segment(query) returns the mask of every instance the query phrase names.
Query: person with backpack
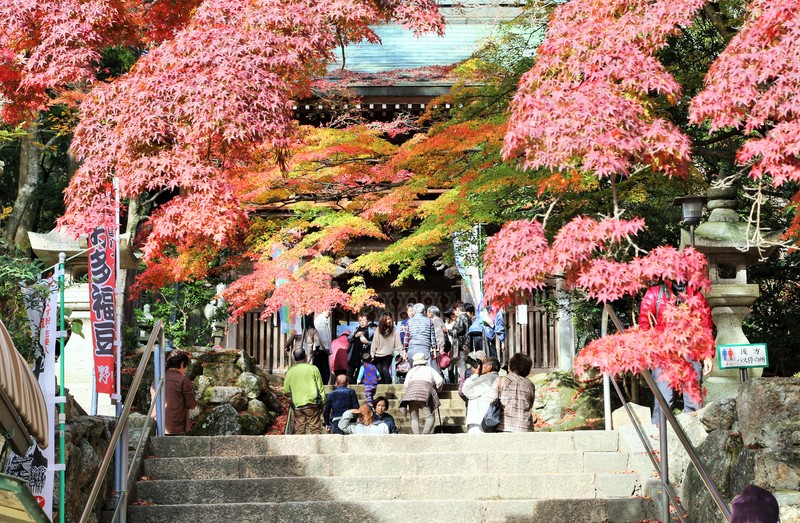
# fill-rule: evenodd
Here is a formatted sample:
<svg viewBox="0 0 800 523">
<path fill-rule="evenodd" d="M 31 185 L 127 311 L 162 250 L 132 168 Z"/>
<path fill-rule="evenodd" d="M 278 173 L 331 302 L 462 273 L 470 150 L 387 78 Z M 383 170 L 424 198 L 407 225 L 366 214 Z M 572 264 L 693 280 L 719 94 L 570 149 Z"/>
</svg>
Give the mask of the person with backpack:
<svg viewBox="0 0 800 523">
<path fill-rule="evenodd" d="M 499 360 L 489 357 L 485 362 L 475 362 L 471 375 L 464 381 L 463 392 L 467 398 L 466 425 L 468 434 L 484 433 L 481 424 L 489 407 L 500 368 Z"/>
<path fill-rule="evenodd" d="M 360 313 L 358 316 L 358 327 L 348 338 L 349 345 L 348 350 L 348 374 L 351 383 L 355 383 L 358 370 L 361 364 L 361 358 L 363 353 L 368 352 L 373 338 L 374 332 L 369 323 L 366 313 Z"/>
<path fill-rule="evenodd" d="M 639 329 L 644 330 L 650 330 L 664 321 L 663 314 L 666 304 L 678 305 L 688 297 L 698 297 L 700 305 L 697 311 L 701 316 L 704 326 L 709 329 L 713 328 L 710 308 L 704 297 L 694 288 L 683 283 L 678 283 L 665 279 L 661 284 L 650 287 L 642 300 L 639 317 Z M 675 399 L 675 393 L 662 377 L 664 369 L 654 367 L 652 376 L 659 390 L 671 409 Z M 702 377 L 709 374 L 713 370 L 712 361 L 709 357 L 703 363 L 697 362 L 692 362 L 696 372 L 698 381 L 702 385 Z M 698 403 L 686 394 L 683 394 L 684 412 L 693 412 L 702 407 L 702 400 Z M 661 411 L 660 403 L 655 399 L 651 421 L 653 425 L 658 425 Z"/>
<path fill-rule="evenodd" d="M 470 303 L 464 303 L 458 300 L 454 305 L 454 312 L 455 320 L 453 326 L 453 335 L 455 342 L 451 355 L 451 365 L 455 374 L 457 374 L 457 379 L 460 387 L 462 386 L 466 376 L 467 367 L 466 362 L 467 356 L 472 350 L 469 336 L 468 335 L 469 328 L 472 322 L 471 315 L 474 316 L 474 306 Z"/>
<path fill-rule="evenodd" d="M 362 354 L 362 364 L 360 368 L 356 383 L 363 383 L 365 387 L 365 394 L 366 402 L 371 408 L 373 404 L 373 397 L 380 379 L 380 373 L 376 367 L 371 362 L 371 358 L 370 353 L 366 352 Z"/>
</svg>

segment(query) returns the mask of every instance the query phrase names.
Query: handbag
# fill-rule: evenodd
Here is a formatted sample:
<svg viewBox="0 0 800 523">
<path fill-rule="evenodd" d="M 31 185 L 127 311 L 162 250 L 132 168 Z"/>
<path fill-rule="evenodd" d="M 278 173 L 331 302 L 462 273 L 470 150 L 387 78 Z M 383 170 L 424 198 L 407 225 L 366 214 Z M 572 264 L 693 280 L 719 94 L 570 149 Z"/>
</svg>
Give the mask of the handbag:
<svg viewBox="0 0 800 523">
<path fill-rule="evenodd" d="M 404 374 L 410 371 L 410 364 L 407 360 L 403 360 L 396 365 L 396 372 L 399 373 Z"/>
<path fill-rule="evenodd" d="M 491 402 L 481 423 L 481 429 L 485 432 L 496 432 L 498 427 L 502 420 L 504 408 L 500 399 L 499 394 L 502 383 L 501 381 L 498 385 L 498 397 Z M 499 382 L 503 378 L 498 378 Z"/>
</svg>

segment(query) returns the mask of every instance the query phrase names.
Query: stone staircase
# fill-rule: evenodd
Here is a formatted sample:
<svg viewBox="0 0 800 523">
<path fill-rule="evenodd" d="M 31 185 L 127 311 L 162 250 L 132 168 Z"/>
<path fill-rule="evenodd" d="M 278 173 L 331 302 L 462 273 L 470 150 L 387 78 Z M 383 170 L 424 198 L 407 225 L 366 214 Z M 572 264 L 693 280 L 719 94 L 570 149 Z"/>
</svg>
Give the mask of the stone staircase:
<svg viewBox="0 0 800 523">
<path fill-rule="evenodd" d="M 136 501 L 127 509 L 130 523 L 154 523 L 379 522 L 516 522 L 623 523 L 657 519 L 651 499 L 641 497 L 640 476 L 630 470 L 629 453 L 621 451 L 618 432 L 586 431 L 582 432 L 496 434 L 452 434 L 372 436 L 307 435 L 281 436 L 167 437 L 152 439 L 152 455 L 144 461 L 144 478 L 137 483 Z"/>
<path fill-rule="evenodd" d="M 461 433 L 465 432 L 466 403 L 458 394 L 456 385 L 445 384 L 439 393 L 440 405 L 439 411 L 435 413 L 436 422 L 435 431 L 449 433 Z M 406 417 L 398 408 L 403 396 L 404 387 L 401 383 L 391 385 L 378 385 L 375 397 L 382 396 L 386 397 L 389 403 L 388 411 L 395 419 L 396 426 L 401 434 L 411 434 L 410 418 Z M 352 385 L 349 387 L 356 391 L 360 405 L 366 401 L 363 385 Z M 334 386 L 326 386 L 326 393 L 332 391 Z M 421 419 L 421 424 L 425 423 Z"/>
</svg>

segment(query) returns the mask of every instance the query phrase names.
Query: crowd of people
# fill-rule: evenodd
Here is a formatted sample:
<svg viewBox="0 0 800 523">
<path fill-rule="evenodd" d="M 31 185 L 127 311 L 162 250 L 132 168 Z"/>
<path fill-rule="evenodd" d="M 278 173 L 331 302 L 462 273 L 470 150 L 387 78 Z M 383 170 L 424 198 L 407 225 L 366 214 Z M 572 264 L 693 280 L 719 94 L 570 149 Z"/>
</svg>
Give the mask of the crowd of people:
<svg viewBox="0 0 800 523">
<path fill-rule="evenodd" d="M 285 348 L 290 365 L 295 363 L 292 356 L 294 350 L 302 348 L 310 358 L 310 363 L 317 367 L 324 383 L 333 385 L 338 375 L 347 375 L 350 384 L 361 383 L 373 390 L 376 384 L 402 383 L 412 366 L 415 354 L 424 354 L 427 364 L 447 383 L 463 383 L 467 375 L 466 355 L 482 349 L 491 357 L 503 358 L 505 343 L 505 319 L 503 311 L 488 307 L 486 316 L 479 318 L 472 303 L 456 302 L 453 308 L 443 312 L 437 307 L 417 303 L 408 305 L 405 318 L 398 322 L 387 311 L 380 314 L 376 323 L 370 321 L 367 314 L 359 314 L 357 325 L 344 328 L 334 339 L 329 312 L 305 317 L 303 331 L 288 338 Z"/>
<path fill-rule="evenodd" d="M 365 383 L 366 402 L 360 406 L 356 392 L 350 387 L 348 374 L 337 374 L 334 389 L 325 396 L 320 371 L 306 359 L 305 349 L 294 349 L 293 358 L 296 362 L 287 372 L 284 382 L 284 392 L 290 397 L 295 416 L 294 434 L 321 434 L 325 431 L 335 434 L 398 434 L 395 419 L 388 413 L 389 401 L 385 396 L 373 397 L 381 374 L 366 353 L 356 379 Z M 535 393 L 534 384 L 528 379 L 532 366 L 531 358 L 521 353 L 513 354 L 505 370 L 497 357 L 488 356 L 483 349 L 466 354 L 467 375 L 460 393 L 466 404 L 466 432 L 481 433 L 485 431 L 482 422 L 491 404 L 498 398 L 502 407 L 500 422 L 496 430 L 502 432 L 521 432 L 532 431 L 534 426 L 532 415 Z M 405 376 L 402 399 L 399 404 L 400 412 L 409 416 L 412 433 L 417 434 L 433 433 L 436 413 L 440 405 L 439 394 L 445 382 L 441 370 L 431 365 L 425 353 L 417 351 L 411 357 L 412 366 Z"/>
</svg>

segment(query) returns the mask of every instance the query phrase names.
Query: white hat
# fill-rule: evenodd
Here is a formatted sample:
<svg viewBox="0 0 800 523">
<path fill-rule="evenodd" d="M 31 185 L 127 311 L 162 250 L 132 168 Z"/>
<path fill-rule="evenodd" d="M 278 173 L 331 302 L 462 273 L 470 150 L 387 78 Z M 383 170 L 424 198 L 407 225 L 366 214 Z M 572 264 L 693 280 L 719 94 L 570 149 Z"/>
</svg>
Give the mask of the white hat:
<svg viewBox="0 0 800 523">
<path fill-rule="evenodd" d="M 427 363 L 427 358 L 425 354 L 421 352 L 419 352 L 414 354 L 412 360 L 413 366 L 422 365 L 428 364 Z"/>
</svg>

